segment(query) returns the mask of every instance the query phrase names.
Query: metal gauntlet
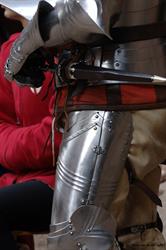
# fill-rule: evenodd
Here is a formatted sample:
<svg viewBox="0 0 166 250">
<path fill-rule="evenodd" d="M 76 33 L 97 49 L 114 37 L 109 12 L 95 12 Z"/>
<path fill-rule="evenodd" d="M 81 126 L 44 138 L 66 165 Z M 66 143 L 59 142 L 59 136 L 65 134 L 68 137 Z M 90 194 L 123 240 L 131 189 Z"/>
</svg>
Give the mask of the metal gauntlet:
<svg viewBox="0 0 166 250">
<path fill-rule="evenodd" d="M 17 74 L 30 54 L 37 49 L 42 46 L 49 47 L 62 45 L 70 41 L 75 41 L 81 43 L 90 43 L 95 41 L 101 38 L 101 36 L 106 36 L 110 38 L 109 32 L 111 27 L 116 21 L 121 8 L 121 0 L 78 0 L 80 1 L 72 0 L 68 1 L 60 0 L 55 1 L 55 8 L 45 1 L 40 1 L 37 11 L 29 25 L 24 29 L 20 37 L 16 41 L 13 46 L 8 60 L 5 69 L 5 75 L 8 80 L 12 80 L 15 74 Z"/>
</svg>

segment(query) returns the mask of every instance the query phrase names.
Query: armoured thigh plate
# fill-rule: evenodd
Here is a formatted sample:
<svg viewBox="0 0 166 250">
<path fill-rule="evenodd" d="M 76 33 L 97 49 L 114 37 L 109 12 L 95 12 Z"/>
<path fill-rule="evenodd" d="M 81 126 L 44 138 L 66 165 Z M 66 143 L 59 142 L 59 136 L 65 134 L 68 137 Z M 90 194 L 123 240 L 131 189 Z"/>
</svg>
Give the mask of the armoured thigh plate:
<svg viewBox="0 0 166 250">
<path fill-rule="evenodd" d="M 53 202 L 51 226 L 51 231 L 48 237 L 48 244 L 49 250 L 57 249 L 70 250 L 82 249 L 91 250 L 110 250 L 113 242 L 116 227 L 112 217 L 108 212 L 122 172 L 127 155 L 131 137 L 132 128 L 131 123 L 131 115 L 127 112 L 120 113 L 116 112 L 92 111 L 79 111 L 69 113 L 69 126 L 64 135 L 57 166 L 56 185 Z"/>
</svg>

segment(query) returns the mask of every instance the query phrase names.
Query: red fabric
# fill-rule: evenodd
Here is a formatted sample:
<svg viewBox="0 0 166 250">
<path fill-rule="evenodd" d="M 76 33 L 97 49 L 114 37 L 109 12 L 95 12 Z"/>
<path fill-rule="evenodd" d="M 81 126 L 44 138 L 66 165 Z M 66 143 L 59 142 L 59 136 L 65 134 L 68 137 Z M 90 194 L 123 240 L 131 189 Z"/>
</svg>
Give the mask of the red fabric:
<svg viewBox="0 0 166 250">
<path fill-rule="evenodd" d="M 145 86 L 133 85 L 135 86 L 129 85 L 121 85 L 121 94 L 122 104 L 133 104 L 156 103 L 157 101 L 157 99 L 155 89 L 153 86 Z"/>
<path fill-rule="evenodd" d="M 107 99 L 106 90 L 105 86 L 100 86 L 96 87 L 90 87 L 86 88 L 86 89 L 83 94 L 76 96 L 73 97 L 72 100 L 73 101 L 72 104 L 75 105 L 78 103 L 81 104 L 88 104 L 90 103 L 92 105 L 102 105 L 106 103 L 107 103 Z"/>
<path fill-rule="evenodd" d="M 50 136 L 52 121 L 52 116 L 49 111 L 49 105 L 51 97 L 54 93 L 53 87 L 50 88 L 47 97 L 46 96 L 48 89 L 48 85 L 52 76 L 51 74 L 47 74 L 47 80 L 44 81 L 41 91 L 37 94 L 33 93 L 30 88 L 26 87 L 22 88 L 18 87 L 15 82 L 11 83 L 4 79 L 4 65 L 8 57 L 11 46 L 18 34 L 14 34 L 6 43 L 2 45 L 0 53 L 0 132 L 0 164 L 12 172 L 4 174 L 0 178 L 0 187 L 16 182 L 22 182 L 34 179 L 39 180 L 47 184 L 53 188 L 55 179 L 55 170 L 52 164 L 52 152 Z M 57 157 L 60 142 L 61 140 L 61 134 L 55 131 L 55 151 Z"/>
<path fill-rule="evenodd" d="M 74 107 L 78 106 L 78 110 L 81 109 L 82 106 L 84 110 L 85 109 L 86 109 L 84 105 L 87 105 L 88 107 L 93 106 L 99 106 L 106 105 L 107 103 L 107 90 L 105 86 L 99 86 L 95 87 L 94 86 L 90 87 L 86 87 L 81 94 L 76 95 L 78 96 L 72 96 L 74 97 L 70 98 L 67 104 L 67 108 Z M 67 98 L 68 92 L 67 88 L 69 87 L 63 87 L 61 90 L 61 94 L 58 103 L 58 107 L 61 109 L 63 109 L 65 105 L 65 101 Z"/>
<path fill-rule="evenodd" d="M 95 86 L 87 87 L 80 93 L 76 96 L 70 94 L 70 98 L 67 98 L 68 92 L 67 87 L 62 88 L 58 103 L 58 107 L 60 112 L 67 108 L 68 111 L 79 110 L 97 109 L 102 110 L 117 110 L 121 111 L 128 110 L 138 110 L 162 108 L 166 108 L 166 91 L 165 87 L 160 86 L 142 85 L 141 86 L 137 85 L 118 85 L 114 86 L 104 85 L 99 86 Z M 65 100 L 68 100 L 66 105 Z"/>
</svg>

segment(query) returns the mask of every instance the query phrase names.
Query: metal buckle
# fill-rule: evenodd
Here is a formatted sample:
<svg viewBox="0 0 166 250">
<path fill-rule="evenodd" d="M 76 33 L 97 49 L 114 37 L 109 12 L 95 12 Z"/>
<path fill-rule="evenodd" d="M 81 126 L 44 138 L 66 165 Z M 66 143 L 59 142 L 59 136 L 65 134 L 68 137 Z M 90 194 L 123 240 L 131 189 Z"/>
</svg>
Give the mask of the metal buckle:
<svg viewBox="0 0 166 250">
<path fill-rule="evenodd" d="M 136 233 L 143 232 L 147 229 L 146 225 L 139 225 L 131 227 L 131 233 Z"/>
</svg>

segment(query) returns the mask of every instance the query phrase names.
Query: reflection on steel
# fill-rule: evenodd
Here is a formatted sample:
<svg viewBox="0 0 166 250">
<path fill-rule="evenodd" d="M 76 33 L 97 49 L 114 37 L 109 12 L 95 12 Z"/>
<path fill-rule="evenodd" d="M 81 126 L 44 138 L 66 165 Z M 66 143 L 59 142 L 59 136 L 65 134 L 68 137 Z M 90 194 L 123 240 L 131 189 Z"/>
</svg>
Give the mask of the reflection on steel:
<svg viewBox="0 0 166 250">
<path fill-rule="evenodd" d="M 88 66 L 84 65 L 73 65 L 71 69 L 72 75 L 72 79 L 85 80 L 93 81 L 102 80 L 109 80 L 113 81 L 112 84 L 116 84 L 116 80 L 118 85 L 120 80 L 121 81 L 125 83 L 127 80 L 128 84 L 147 84 L 152 83 L 156 85 L 166 85 L 166 78 L 161 76 L 145 74 L 143 73 L 129 72 L 120 70 L 103 68 L 101 67 Z M 111 84 L 111 82 L 108 83 Z"/>
</svg>

